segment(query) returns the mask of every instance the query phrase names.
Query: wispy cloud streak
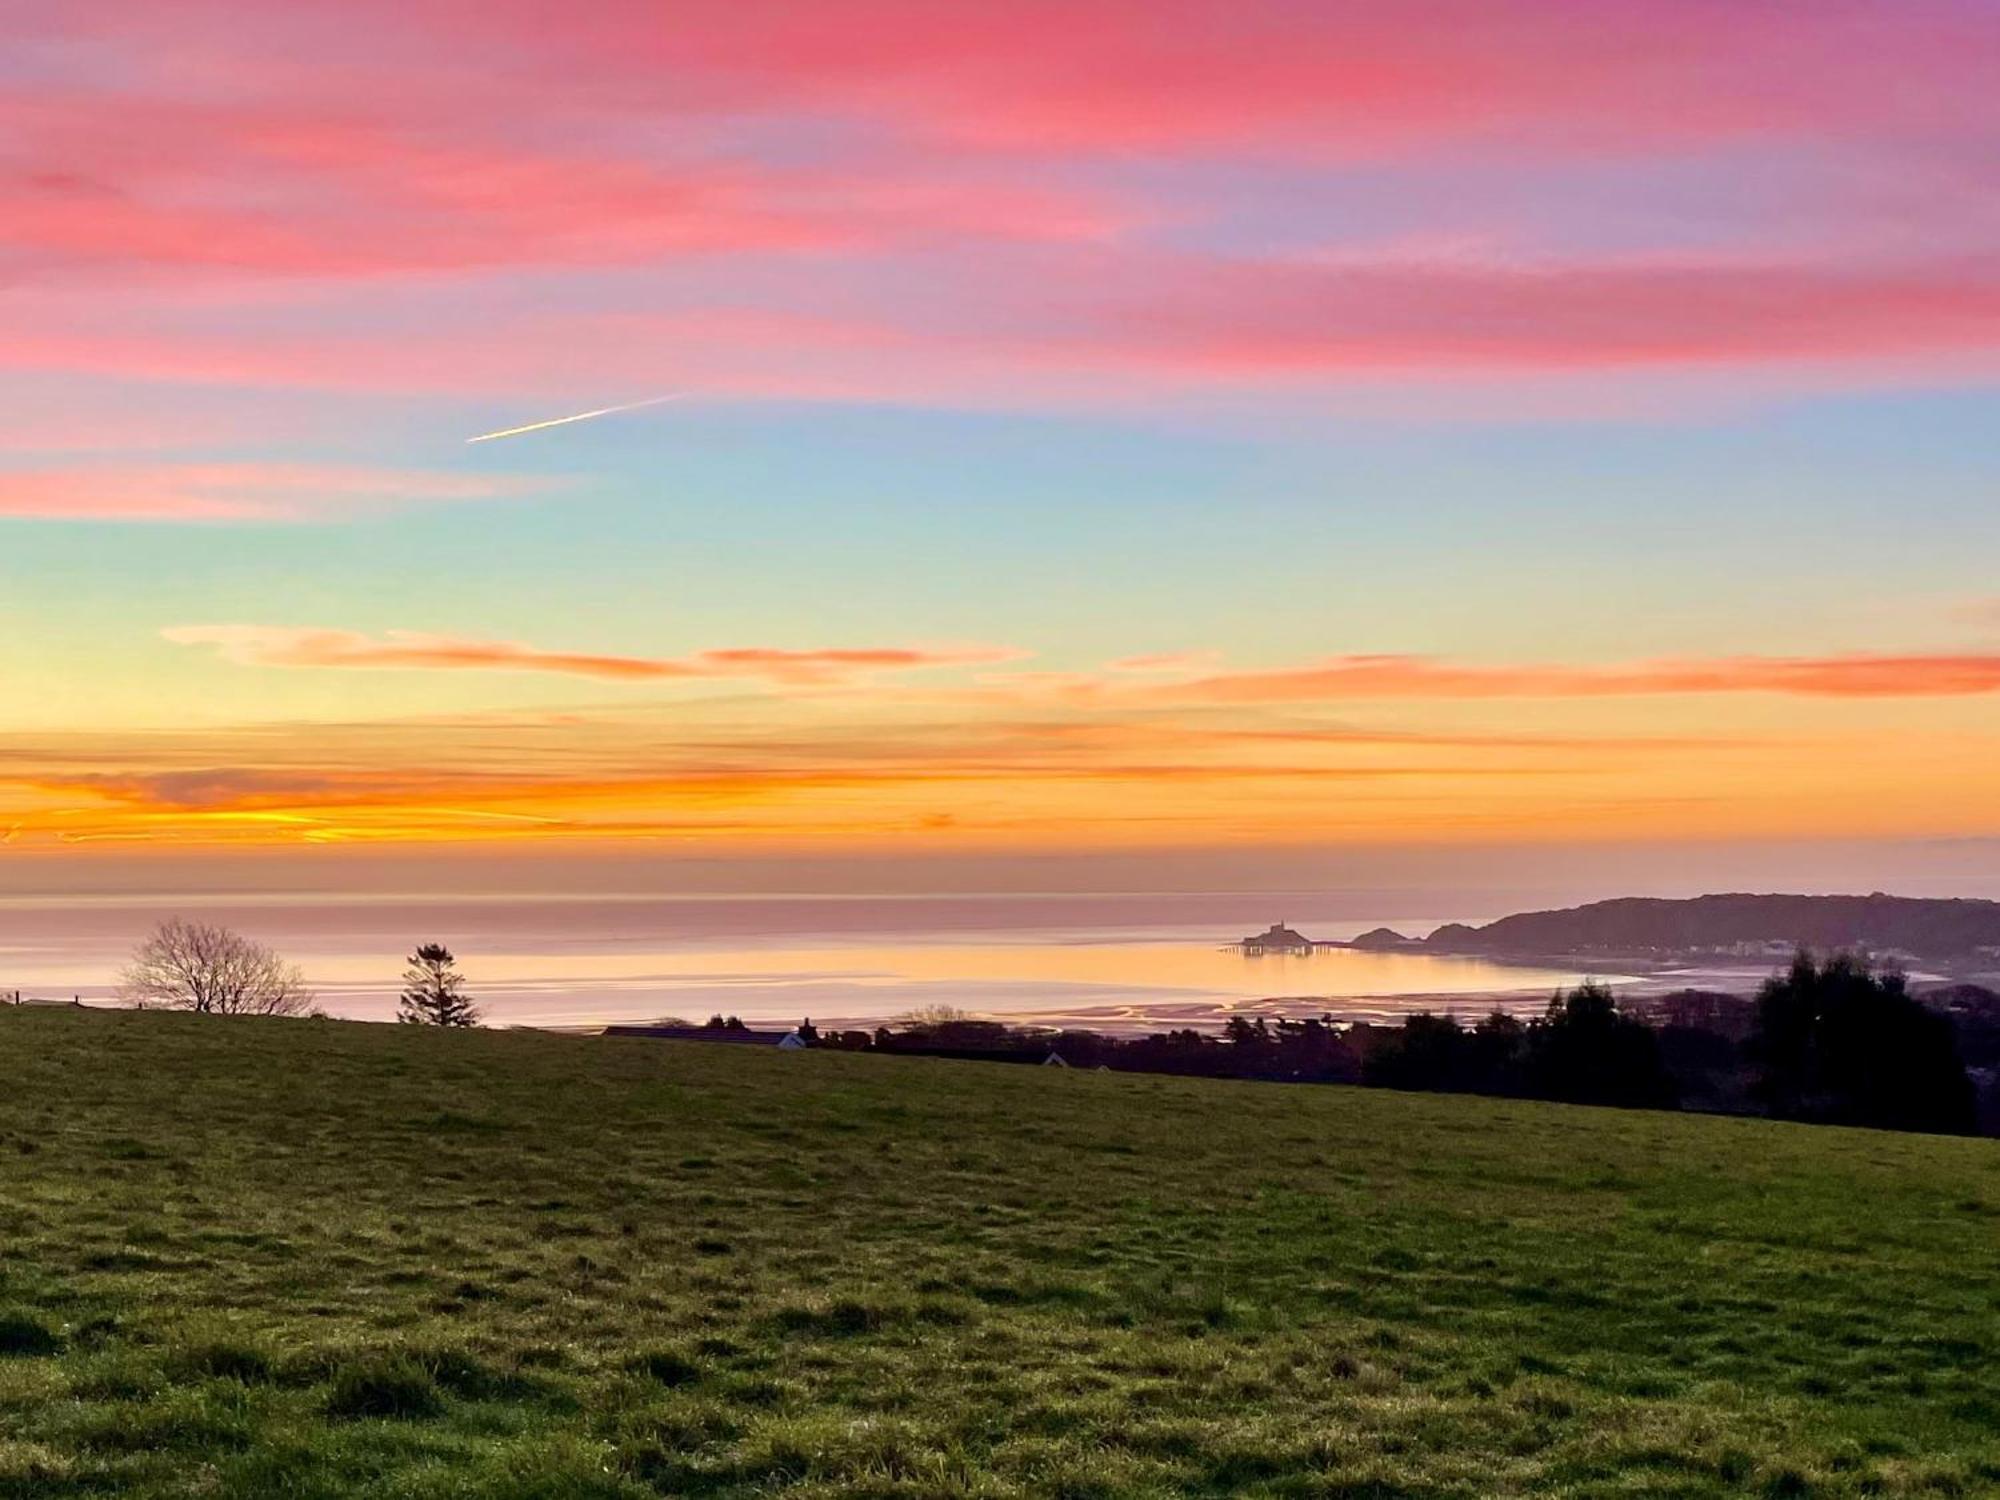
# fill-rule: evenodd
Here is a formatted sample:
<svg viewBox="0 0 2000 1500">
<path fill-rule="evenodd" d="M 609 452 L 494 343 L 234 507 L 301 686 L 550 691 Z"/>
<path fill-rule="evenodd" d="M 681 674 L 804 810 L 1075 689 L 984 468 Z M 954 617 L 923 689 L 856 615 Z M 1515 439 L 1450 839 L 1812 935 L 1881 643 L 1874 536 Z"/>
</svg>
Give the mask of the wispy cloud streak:
<svg viewBox="0 0 2000 1500">
<path fill-rule="evenodd" d="M 213 647 L 226 660 L 247 666 L 395 670 L 474 670 L 554 673 L 612 680 L 757 679 L 797 687 L 828 687 L 874 673 L 997 663 L 1017 658 L 1021 652 L 998 646 L 894 647 L 791 649 L 755 647 L 716 648 L 681 657 L 651 657 L 549 650 L 524 643 L 391 630 L 378 637 L 346 630 L 239 624 L 201 624 L 167 627 L 160 634 L 174 644 Z"/>
<path fill-rule="evenodd" d="M 416 506 L 481 501 L 526 495 L 548 488 L 549 481 L 525 477 L 335 465 L 224 462 L 220 463 L 85 465 L 61 468 L 0 470 L 0 516 L 56 520 L 187 522 L 273 521 L 295 522 L 334 520 Z"/>
<path fill-rule="evenodd" d="M 1146 689 L 1150 696 L 1183 703 L 1242 704 L 1382 699 L 1593 698 L 1718 694 L 1762 694 L 1838 698 L 1948 697 L 2000 693 L 2000 652 L 1900 653 L 1855 653 L 1796 657 L 1748 655 L 1605 665 L 1535 664 L 1466 664 L 1413 655 L 1338 656 L 1292 668 L 1221 672 Z M 1110 691 L 1095 684 L 1082 692 Z"/>
</svg>

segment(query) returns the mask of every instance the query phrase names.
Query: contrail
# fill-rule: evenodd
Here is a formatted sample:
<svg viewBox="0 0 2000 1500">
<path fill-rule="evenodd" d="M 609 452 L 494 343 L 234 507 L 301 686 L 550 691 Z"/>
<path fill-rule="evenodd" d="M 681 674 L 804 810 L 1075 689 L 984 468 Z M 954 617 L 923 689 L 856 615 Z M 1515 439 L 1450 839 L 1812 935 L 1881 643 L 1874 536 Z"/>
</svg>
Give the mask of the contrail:
<svg viewBox="0 0 2000 1500">
<path fill-rule="evenodd" d="M 505 438 L 685 399 L 685 393 L 674 393 L 653 398 L 533 423 L 478 435 L 464 440 L 468 445 Z"/>
</svg>

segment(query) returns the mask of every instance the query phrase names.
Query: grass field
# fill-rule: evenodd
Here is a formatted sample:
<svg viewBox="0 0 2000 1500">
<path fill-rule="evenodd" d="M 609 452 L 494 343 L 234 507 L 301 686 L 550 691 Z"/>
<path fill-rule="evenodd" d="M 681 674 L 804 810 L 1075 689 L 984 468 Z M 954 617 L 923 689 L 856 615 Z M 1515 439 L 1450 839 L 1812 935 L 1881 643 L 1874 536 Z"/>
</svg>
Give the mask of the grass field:
<svg viewBox="0 0 2000 1500">
<path fill-rule="evenodd" d="M 2000 1493 L 2000 1150 L 1994 1143 L 1360 1090 L 1222 1083 L 909 1059 L 332 1023 L 10 1008 L 0 1011 L 0 1495 L 424 1496 L 1887 1495 Z"/>
</svg>

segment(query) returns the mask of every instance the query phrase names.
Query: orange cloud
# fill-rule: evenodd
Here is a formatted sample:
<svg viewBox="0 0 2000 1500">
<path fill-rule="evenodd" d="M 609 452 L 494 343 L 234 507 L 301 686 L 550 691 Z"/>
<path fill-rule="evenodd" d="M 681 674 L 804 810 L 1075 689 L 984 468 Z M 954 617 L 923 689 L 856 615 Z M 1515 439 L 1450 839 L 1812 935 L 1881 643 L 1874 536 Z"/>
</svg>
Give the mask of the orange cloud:
<svg viewBox="0 0 2000 1500">
<path fill-rule="evenodd" d="M 1625 752 L 1603 760 L 1560 743 L 1489 756 L 1476 745 L 1376 742 L 1242 746 L 1165 723 L 1132 723 L 1113 733 L 1070 735 L 1061 725 L 900 723 L 816 738 L 810 731 L 734 737 L 712 733 L 656 740 L 648 730 L 604 721 L 521 727 L 496 756 L 493 725 L 440 723 L 300 728 L 259 745 L 267 764 L 198 763 L 199 753 L 234 738 L 188 735 L 162 746 L 143 738 L 107 751 L 128 762 L 120 769 L 78 766 L 53 743 L 29 750 L 19 770 L 0 770 L 0 808 L 12 804 L 38 845 L 120 841 L 215 844 L 492 839 L 866 839 L 921 830 L 977 840 L 1021 841 L 1088 829 L 1121 840 L 1270 822 L 1294 829 L 1303 810 L 1344 822 L 1443 801 L 1505 804 L 1532 786 L 1558 784 L 1572 795 L 1579 779 L 1617 772 Z"/>
<path fill-rule="evenodd" d="M 1662 735 L 1440 726 L 1346 726 L 1269 705 L 1166 705 L 1098 700 L 1026 717 L 946 691 L 928 698 L 872 692 L 835 724 L 785 694 L 564 713 L 450 714 L 407 719 L 0 737 L 0 821 L 27 850 L 109 842 L 172 846 L 643 839 L 714 850 L 807 843 L 860 847 L 887 838 L 956 847 L 1374 839 L 1806 833 L 1839 826 L 1901 833 L 2000 828 L 2000 764 L 1989 737 L 1919 726 L 1885 737 L 1876 723 L 1812 736 L 1731 733 Z"/>
<path fill-rule="evenodd" d="M 160 634 L 175 644 L 213 646 L 224 659 L 243 665 L 278 667 L 535 671 L 619 680 L 743 678 L 800 686 L 827 686 L 874 672 L 989 663 L 1015 659 L 1023 654 L 1010 648 L 979 645 L 935 648 L 896 647 L 789 650 L 770 648 L 723 648 L 674 659 L 555 651 L 520 643 L 392 630 L 377 638 L 354 631 L 238 624 L 170 626 Z"/>
<path fill-rule="evenodd" d="M 1209 669 L 1221 663 L 1221 653 L 1213 650 L 1186 650 L 1135 655 L 1117 659 L 1107 664 L 1108 670 L 1120 673 L 1170 673 Z"/>
<path fill-rule="evenodd" d="M 1509 664 L 1485 665 L 1460 664 L 1417 655 L 1343 655 L 1290 669 L 1223 672 L 1144 690 L 1150 695 L 1174 701 L 1222 704 L 1326 701 L 1351 699 L 1590 698 L 1629 696 L 1759 693 L 1838 698 L 1962 696 L 2000 692 L 2000 652 L 1918 654 L 1851 653 L 1813 657 L 1745 656 L 1659 660 L 1626 665 Z"/>
</svg>

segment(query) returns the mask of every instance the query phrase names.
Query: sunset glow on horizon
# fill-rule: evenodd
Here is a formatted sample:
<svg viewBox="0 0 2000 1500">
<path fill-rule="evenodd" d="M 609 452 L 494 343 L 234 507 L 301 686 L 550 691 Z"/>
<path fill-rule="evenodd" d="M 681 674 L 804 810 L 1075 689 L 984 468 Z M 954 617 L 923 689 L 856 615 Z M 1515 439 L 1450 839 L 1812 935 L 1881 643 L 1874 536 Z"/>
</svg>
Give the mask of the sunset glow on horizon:
<svg viewBox="0 0 2000 1500">
<path fill-rule="evenodd" d="M 2000 11 L 1976 0 L 1836 0 L 1801 11 L 1692 0 L 1394 5 L 1093 1 L 973 9 L 903 0 L 593 5 L 86 3 L 10 13 L 0 139 L 0 853 L 17 861 L 345 847 L 887 854 L 1704 840 L 2000 838 L 2000 90 Z"/>
</svg>

